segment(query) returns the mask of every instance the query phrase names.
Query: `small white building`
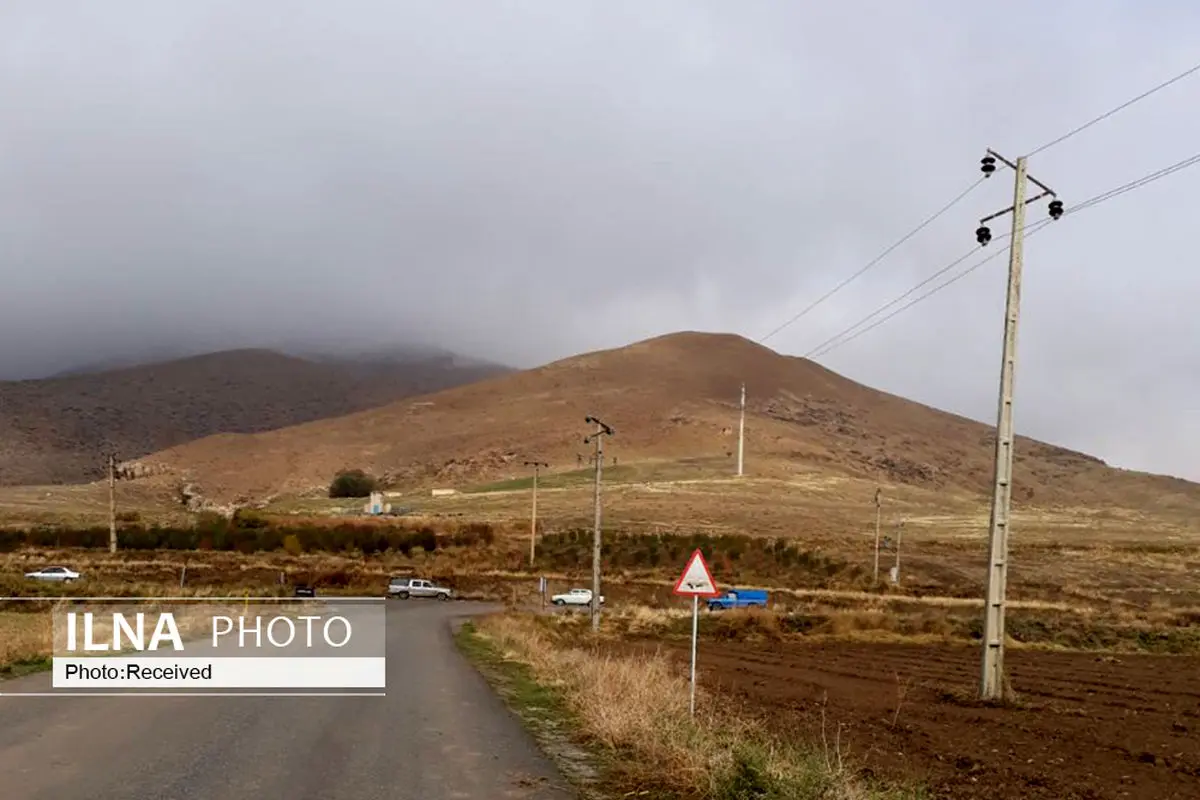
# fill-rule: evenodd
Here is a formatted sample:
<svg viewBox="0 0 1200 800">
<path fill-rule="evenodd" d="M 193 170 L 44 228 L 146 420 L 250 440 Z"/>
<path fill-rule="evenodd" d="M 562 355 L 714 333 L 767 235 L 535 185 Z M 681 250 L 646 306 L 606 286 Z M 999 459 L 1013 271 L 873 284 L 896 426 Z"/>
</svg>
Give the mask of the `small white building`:
<svg viewBox="0 0 1200 800">
<path fill-rule="evenodd" d="M 391 504 L 384 502 L 384 493 L 376 491 L 371 493 L 369 501 L 363 508 L 364 512 L 371 515 L 378 515 L 390 513 L 391 509 Z"/>
</svg>

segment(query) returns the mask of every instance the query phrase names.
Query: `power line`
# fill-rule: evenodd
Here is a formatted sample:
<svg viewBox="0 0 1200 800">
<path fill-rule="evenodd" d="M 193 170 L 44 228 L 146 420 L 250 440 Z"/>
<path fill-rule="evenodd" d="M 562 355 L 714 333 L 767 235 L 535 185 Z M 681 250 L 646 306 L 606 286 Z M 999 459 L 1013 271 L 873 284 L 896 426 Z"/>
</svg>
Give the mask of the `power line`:
<svg viewBox="0 0 1200 800">
<path fill-rule="evenodd" d="M 864 334 L 876 328 L 915 305 L 964 278 L 986 264 L 1007 253 L 1007 250 L 998 250 L 963 271 L 915 298 L 908 303 L 870 325 L 814 353 L 813 357 L 820 357 L 846 344 Z M 1034 235 L 1051 222 L 1051 220 L 1043 220 L 1027 225 L 1024 229 L 1028 238 Z M 844 330 L 836 339 L 848 332 Z M 942 274 L 943 270 L 936 274 Z"/>
<path fill-rule="evenodd" d="M 1122 194 L 1129 192 L 1200 162 L 1200 153 L 1198 153 L 1157 171 L 1100 194 L 1072 207 L 1066 213 L 1076 212 L 1097 205 Z"/>
<path fill-rule="evenodd" d="M 972 249 L 936 272 L 920 283 L 913 287 L 903 294 L 877 309 L 866 317 L 860 320 L 848 329 L 824 341 L 806 353 L 803 357 L 810 358 L 821 354 L 822 349 L 855 328 L 859 327 L 890 308 L 938 277 L 962 263 L 977 252 L 979 248 Z"/>
<path fill-rule="evenodd" d="M 955 283 L 1006 252 L 1006 250 L 999 250 L 938 285 L 864 328 L 856 329 L 898 303 L 969 257 L 969 253 L 941 269 L 919 284 L 810 351 L 805 357 L 812 358 L 823 356 L 883 324 L 904 311 Z M 1094 207 L 1123 194 L 1127 193 L 1200 162 L 1200 153 L 1152 173 L 1096 195 L 1063 211 L 1065 216 Z M 1026 237 L 1033 236 L 1053 221 L 1042 220 L 1025 226 Z M 996 239 L 1000 240 L 1012 234 L 1006 234 Z"/>
<path fill-rule="evenodd" d="M 791 318 L 758 340 L 760 345 L 803 317 L 819 305 L 876 265 L 895 250 L 955 206 L 983 182 L 987 178 L 980 178 L 973 183 L 940 209 L 857 271 L 803 309 Z"/>
<path fill-rule="evenodd" d="M 968 259 L 978 251 L 978 247 L 974 247 L 937 271 L 932 274 L 924 280 L 861 319 L 853 325 L 821 343 L 806 353 L 804 357 L 809 358 L 820 355 L 839 345 L 833 344 L 836 340 L 840 339 L 902 301 L 923 287 Z M 1011 237 L 1011 233 L 1004 233 L 992 241 L 1001 241 Z"/>
<path fill-rule="evenodd" d="M 857 271 L 848 277 L 789 319 L 758 339 L 758 343 L 762 344 L 799 320 L 828 299 L 875 266 L 895 250 L 956 205 L 983 182 L 982 178 L 971 185 L 936 212 Z M 1056 138 L 1029 153 L 1027 157 L 1037 154 L 1068 139 L 1152 95 L 1195 73 L 1200 71 L 1200 63 L 1184 71 Z M 964 257 L 946 268 L 952 268 L 962 261 Z"/>
<path fill-rule="evenodd" d="M 1045 144 L 1029 153 L 1026 157 L 1030 157 L 1064 141 L 1142 100 L 1199 71 L 1200 71 L 1200 63 L 1196 65 L 1112 109 Z"/>
</svg>

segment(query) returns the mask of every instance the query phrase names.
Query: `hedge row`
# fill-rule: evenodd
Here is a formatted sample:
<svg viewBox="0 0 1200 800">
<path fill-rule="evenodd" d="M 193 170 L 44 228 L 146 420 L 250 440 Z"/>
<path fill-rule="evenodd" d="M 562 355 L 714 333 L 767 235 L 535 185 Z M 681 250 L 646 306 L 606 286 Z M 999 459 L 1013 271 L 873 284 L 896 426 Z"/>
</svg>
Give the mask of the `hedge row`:
<svg viewBox="0 0 1200 800">
<path fill-rule="evenodd" d="M 494 531 L 486 524 L 469 525 L 452 534 L 439 533 L 427 526 L 413 529 L 347 523 L 334 526 L 299 525 L 276 525 L 257 519 L 231 520 L 201 520 L 193 528 L 132 525 L 122 526 L 118 532 L 120 548 L 131 550 L 209 550 L 248 553 L 284 550 L 292 553 L 319 552 L 337 553 L 356 552 L 367 554 L 398 552 L 408 555 L 415 550 L 430 552 L 449 546 L 481 546 L 494 542 Z M 107 527 L 83 528 L 35 528 L 23 530 L 0 530 L 0 552 L 10 552 L 24 546 L 44 547 L 108 548 L 110 535 Z"/>
<path fill-rule="evenodd" d="M 798 585 L 820 585 L 834 577 L 854 580 L 860 577 L 861 570 L 843 559 L 805 548 L 796 540 L 753 537 L 724 534 L 646 534 L 606 532 L 602 543 L 602 559 L 613 568 L 648 569 L 672 566 L 682 569 L 693 550 L 700 549 L 712 567 L 726 574 L 767 574 L 788 576 Z M 566 568 L 590 562 L 593 536 L 591 530 L 575 529 L 546 535 L 538 548 L 538 562 L 544 566 Z"/>
</svg>

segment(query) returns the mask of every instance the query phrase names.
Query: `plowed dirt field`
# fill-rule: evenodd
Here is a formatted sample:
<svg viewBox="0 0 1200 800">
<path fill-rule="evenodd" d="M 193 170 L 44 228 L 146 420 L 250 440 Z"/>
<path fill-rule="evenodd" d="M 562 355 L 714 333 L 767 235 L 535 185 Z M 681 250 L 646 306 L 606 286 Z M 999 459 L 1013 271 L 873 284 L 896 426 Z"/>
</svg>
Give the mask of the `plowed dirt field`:
<svg viewBox="0 0 1200 800">
<path fill-rule="evenodd" d="M 851 763 L 869 773 L 920 780 L 939 798 L 1005 800 L 1066 800 L 1070 799 L 1179 800 L 1200 798 L 1200 657 L 1100 656 L 1094 654 L 1009 650 L 1006 665 L 1018 701 L 1002 708 L 976 702 L 979 650 L 963 647 L 813 642 L 760 644 L 700 642 L 698 672 L 702 685 L 736 701 L 779 732 L 799 734 L 841 746 Z M 686 664 L 688 642 L 632 642 L 637 651 L 662 649 Z"/>
</svg>

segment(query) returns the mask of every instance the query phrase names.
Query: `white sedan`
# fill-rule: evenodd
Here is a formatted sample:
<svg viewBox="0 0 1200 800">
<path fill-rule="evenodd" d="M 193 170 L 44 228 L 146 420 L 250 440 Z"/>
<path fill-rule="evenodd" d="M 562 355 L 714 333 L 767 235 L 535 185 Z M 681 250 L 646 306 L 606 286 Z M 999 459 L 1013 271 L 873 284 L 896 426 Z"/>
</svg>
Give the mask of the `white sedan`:
<svg viewBox="0 0 1200 800">
<path fill-rule="evenodd" d="M 52 566 L 43 568 L 37 571 L 25 573 L 25 577 L 28 579 L 48 581 L 59 581 L 66 582 L 76 580 L 80 578 L 81 574 L 66 567 L 58 566 Z"/>
<path fill-rule="evenodd" d="M 551 599 L 553 604 L 557 606 L 564 606 L 568 605 L 579 606 L 590 606 L 592 599 L 592 592 L 588 589 L 583 589 L 575 588 L 564 594 L 554 595 Z M 599 599 L 602 606 L 605 602 L 605 598 L 602 594 Z"/>
</svg>

